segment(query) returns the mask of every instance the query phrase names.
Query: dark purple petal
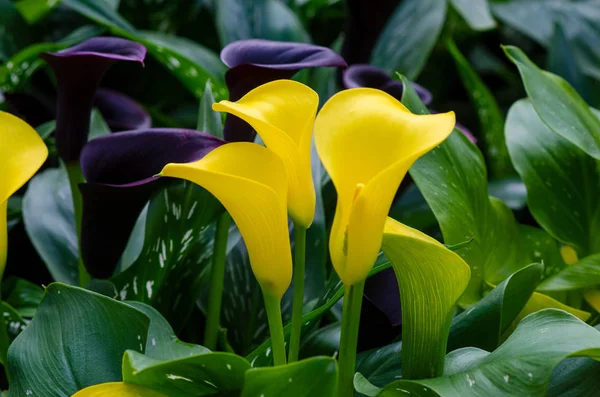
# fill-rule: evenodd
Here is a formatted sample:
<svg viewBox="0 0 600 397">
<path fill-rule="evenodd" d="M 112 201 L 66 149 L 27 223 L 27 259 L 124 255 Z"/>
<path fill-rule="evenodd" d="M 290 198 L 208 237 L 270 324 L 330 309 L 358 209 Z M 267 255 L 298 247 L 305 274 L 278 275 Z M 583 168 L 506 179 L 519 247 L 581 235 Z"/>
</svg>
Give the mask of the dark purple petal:
<svg viewBox="0 0 600 397">
<path fill-rule="evenodd" d="M 401 0 L 346 0 L 346 17 L 344 35 L 345 39 L 342 48 L 341 54 L 348 63 L 350 65 L 369 62 L 372 51 L 382 30 L 395 9 Z"/>
<path fill-rule="evenodd" d="M 283 42 L 255 39 L 234 42 L 226 46 L 221 53 L 221 59 L 230 69 L 226 74 L 226 83 L 228 87 L 231 101 L 236 101 L 242 97 L 251 90 L 261 85 L 274 80 L 291 78 L 295 73 L 304 68 L 321 67 L 343 67 L 347 66 L 343 58 L 332 50 L 325 47 L 302 43 Z M 224 129 L 224 135 L 227 141 L 253 141 L 255 136 L 253 129 L 245 122 L 232 115 L 228 115 Z"/>
<path fill-rule="evenodd" d="M 66 162 L 78 161 L 82 147 L 87 141 L 91 109 L 96 91 L 101 80 L 106 71 L 115 63 L 121 60 L 143 63 L 146 51 L 143 45 L 123 39 L 108 37 L 93 38 L 75 46 L 56 53 L 44 53 L 40 56 L 49 63 L 53 70 L 57 80 L 57 123 L 55 135 L 57 150 L 60 157 Z"/>
<path fill-rule="evenodd" d="M 87 183 L 79 185 L 83 200 L 82 239 L 82 256 L 87 269 L 94 277 L 106 278 L 111 276 L 126 245 L 130 234 L 141 211 L 152 194 L 170 181 L 153 177 L 168 163 L 184 163 L 199 160 L 212 150 L 225 142 L 211 135 L 197 131 L 180 129 L 146 129 L 107 135 L 90 141 L 83 149 L 81 155 L 82 170 Z"/>
<path fill-rule="evenodd" d="M 394 79 L 385 71 L 377 67 L 366 64 L 358 64 L 348 67 L 343 74 L 343 85 L 347 88 L 367 87 L 379 89 L 391 95 L 400 101 L 402 97 L 403 89 L 402 82 Z M 411 83 L 421 100 L 425 105 L 429 105 L 432 100 L 432 96 L 430 92 L 416 83 Z"/>
<path fill-rule="evenodd" d="M 93 106 L 97 107 L 100 111 L 104 119 L 113 132 L 142 129 L 146 129 L 151 127 L 151 116 L 137 103 L 133 99 L 126 95 L 116 91 L 103 88 L 97 90 Z"/>
</svg>

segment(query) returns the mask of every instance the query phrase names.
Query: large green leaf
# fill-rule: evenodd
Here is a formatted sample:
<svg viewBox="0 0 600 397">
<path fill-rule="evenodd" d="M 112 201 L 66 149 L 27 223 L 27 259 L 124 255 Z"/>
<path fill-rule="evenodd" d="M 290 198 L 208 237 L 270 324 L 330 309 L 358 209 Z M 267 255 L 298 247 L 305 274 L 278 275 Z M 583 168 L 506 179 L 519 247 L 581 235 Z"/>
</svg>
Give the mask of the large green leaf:
<svg viewBox="0 0 600 397">
<path fill-rule="evenodd" d="M 531 100 L 521 100 L 512 105 L 507 118 L 506 135 L 511 157 L 516 168 L 527 187 L 527 199 L 530 211 L 541 226 L 557 239 L 576 248 L 580 256 L 600 251 L 600 236 L 597 232 L 600 228 L 600 207 L 597 202 L 600 192 L 600 173 L 599 162 L 589 156 L 568 140 L 553 131 L 543 122 L 535 111 Z"/>
<path fill-rule="evenodd" d="M 76 285 L 78 281 L 77 271 L 78 255 L 77 235 L 75 229 L 75 222 L 69 182 L 66 172 L 63 167 L 52 169 L 48 169 L 37 175 L 30 182 L 23 200 L 23 218 L 26 231 L 37 252 L 45 263 L 54 280 Z"/>
<path fill-rule="evenodd" d="M 600 362 L 589 358 L 584 358 L 575 357 L 568 358 L 560 363 L 553 372 L 548 391 L 548 397 L 593 397 L 597 394 L 600 387 Z"/>
<path fill-rule="evenodd" d="M 18 336 L 9 349 L 8 366 L 11 376 L 9 397 L 41 396 L 48 397 L 69 397 L 79 390 L 91 385 L 121 380 L 121 358 L 127 349 L 144 351 L 149 321 L 148 317 L 138 310 L 125 304 L 92 292 L 58 283 L 47 286 L 46 293 L 35 317 L 27 328 Z"/>
<path fill-rule="evenodd" d="M 600 359 L 600 332 L 562 310 L 546 309 L 528 316 L 520 323 L 514 333 L 497 349 L 491 353 L 475 348 L 458 349 L 447 356 L 447 366 L 444 376 L 438 378 L 415 381 L 396 381 L 379 390 L 377 394 L 370 394 L 385 397 L 405 396 L 409 394 L 418 397 L 440 396 L 446 397 L 487 396 L 523 396 L 540 397 L 545 396 L 553 369 L 563 360 L 570 356 L 585 356 Z"/>
<path fill-rule="evenodd" d="M 389 73 L 399 72 L 405 75 L 411 80 L 415 80 L 424 66 L 438 39 L 445 21 L 447 6 L 447 0 L 403 0 L 389 19 L 376 44 L 371 57 L 371 63 L 384 69 Z"/>
<path fill-rule="evenodd" d="M 0 62 L 4 62 L 8 59 L 15 53 L 25 46 L 31 43 L 33 39 L 31 29 L 24 20 L 11 0 L 0 0 L 0 23 L 2 33 L 0 36 Z"/>
<path fill-rule="evenodd" d="M 497 26 L 491 14 L 488 0 L 450 0 L 450 4 L 458 11 L 472 29 L 480 31 L 493 29 Z"/>
<path fill-rule="evenodd" d="M 514 172 L 505 142 L 504 131 L 504 117 L 492 93 L 466 59 L 451 39 L 448 44 L 448 48 L 457 66 L 458 73 L 469 95 L 470 99 L 477 111 L 477 115 L 481 126 L 481 132 L 480 136 L 483 138 L 488 164 L 488 168 L 492 177 L 497 178 L 502 178 L 514 174 Z"/>
<path fill-rule="evenodd" d="M 11 277 L 2 281 L 2 296 L 4 301 L 12 306 L 23 317 L 33 317 L 43 297 L 44 293 L 43 289 L 39 286 L 20 278 Z"/>
<path fill-rule="evenodd" d="M 495 349 L 500 344 L 502 335 L 525 306 L 542 278 L 543 268 L 542 264 L 532 264 L 516 272 L 499 285 L 474 306 L 453 318 L 448 343 L 448 350 L 452 351 L 462 347 L 472 346 L 490 351 Z"/>
<path fill-rule="evenodd" d="M 453 314 L 458 300 L 469 283 L 470 268 L 460 256 L 444 247 L 441 243 L 423 233 L 392 220 L 388 219 L 382 243 L 382 249 L 391 262 L 398 283 L 402 305 L 403 344 L 402 355 L 402 368 L 404 378 L 409 379 L 431 378 L 439 375 L 443 372 L 447 341 Z"/>
<path fill-rule="evenodd" d="M 278 0 L 221 0 L 215 3 L 216 11 L 215 20 L 222 47 L 234 41 L 253 38 L 266 39 L 280 41 L 305 42 L 310 40 L 308 35 L 297 16 L 282 2 Z"/>
<path fill-rule="evenodd" d="M 123 379 L 125 383 L 134 384 L 147 387 L 166 394 L 171 397 L 195 397 L 203 395 L 210 395 L 221 392 L 229 392 L 241 390 L 244 380 L 244 374 L 250 367 L 249 363 L 243 358 L 230 353 L 205 353 L 169 360 L 158 360 L 134 351 L 127 351 L 123 359 Z"/>
<path fill-rule="evenodd" d="M 409 172 L 437 218 L 444 237 L 444 242 L 451 245 L 460 243 L 474 236 L 474 241 L 457 253 L 471 266 L 471 282 L 461 300 L 461 305 L 468 306 L 479 301 L 482 295 L 485 282 L 496 285 L 516 271 L 532 262 L 520 236 L 517 224 L 511 211 L 501 200 L 488 196 L 487 181 L 487 174 L 482 156 L 477 147 L 460 132 L 455 130 L 446 141 L 419 159 L 411 168 Z M 402 101 L 413 113 L 424 114 L 428 112 L 405 77 L 402 77 L 404 88 Z"/>
<path fill-rule="evenodd" d="M 600 253 L 583 258 L 575 264 L 565 267 L 558 273 L 544 280 L 538 289 L 541 291 L 567 291 L 593 287 L 600 284 Z"/>
<path fill-rule="evenodd" d="M 294 397 L 331 396 L 335 394 L 337 379 L 337 363 L 335 359 L 328 357 L 316 357 L 289 364 L 275 367 L 251 369 L 247 373 L 241 397 L 255 397 L 278 396 Z"/>
<path fill-rule="evenodd" d="M 590 108 L 574 89 L 560 77 L 544 71 L 538 68 L 519 48 L 507 45 L 504 49 L 508 57 L 515 63 L 519 70 L 526 90 L 537 113 L 545 124 L 556 133 L 572 143 L 583 151 L 596 159 L 600 159 L 600 121 L 592 112 Z"/>
<path fill-rule="evenodd" d="M 178 181 L 169 187 L 156 193 L 150 202 L 146 219 L 144 246 L 141 253 L 132 265 L 112 279 L 122 300 L 134 300 L 149 304 L 158 309 L 178 331 L 185 324 L 198 298 L 202 292 L 198 284 L 208 271 L 212 252 L 212 233 L 207 229 L 222 209 L 217 200 L 205 190 L 191 183 Z"/>
</svg>

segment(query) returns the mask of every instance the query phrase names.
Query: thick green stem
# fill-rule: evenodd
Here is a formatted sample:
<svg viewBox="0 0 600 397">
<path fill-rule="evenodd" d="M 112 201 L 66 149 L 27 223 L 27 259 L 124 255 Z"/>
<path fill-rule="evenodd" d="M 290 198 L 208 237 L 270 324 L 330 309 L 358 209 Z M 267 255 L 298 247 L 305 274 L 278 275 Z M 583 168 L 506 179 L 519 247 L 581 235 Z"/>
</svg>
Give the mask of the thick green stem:
<svg viewBox="0 0 600 397">
<path fill-rule="evenodd" d="M 230 215 L 225 211 L 217 221 L 213 251 L 212 262 L 207 319 L 205 329 L 204 346 L 211 350 L 216 350 L 220 326 L 220 321 L 222 298 L 224 284 L 227 242 L 228 238 L 228 232 L 231 221 Z"/>
<path fill-rule="evenodd" d="M 281 310 L 281 298 L 275 298 L 271 296 L 265 291 L 263 289 L 263 295 L 269 327 L 274 361 L 275 366 L 286 364 L 286 357 L 284 337 Z"/>
<path fill-rule="evenodd" d="M 354 391 L 353 380 L 355 371 L 357 343 L 364 285 L 364 281 L 356 285 L 345 287 L 340 345 L 338 365 L 339 369 L 338 388 L 338 397 L 346 397 L 354 395 Z"/>
<path fill-rule="evenodd" d="M 79 162 L 74 162 L 65 165 L 67 172 L 71 190 L 76 226 L 76 230 L 78 245 L 78 265 L 79 283 L 82 287 L 88 284 L 91 278 L 84 265 L 81 253 L 81 234 L 82 212 L 82 199 L 81 194 L 78 188 L 78 185 L 85 182 L 80 166 Z"/>
<path fill-rule="evenodd" d="M 295 244 L 293 289 L 294 287 L 293 303 L 290 341 L 288 358 L 288 362 L 292 363 L 298 360 L 302 327 L 302 316 L 304 301 L 305 263 L 306 239 L 306 228 L 294 224 L 294 228 Z"/>
</svg>

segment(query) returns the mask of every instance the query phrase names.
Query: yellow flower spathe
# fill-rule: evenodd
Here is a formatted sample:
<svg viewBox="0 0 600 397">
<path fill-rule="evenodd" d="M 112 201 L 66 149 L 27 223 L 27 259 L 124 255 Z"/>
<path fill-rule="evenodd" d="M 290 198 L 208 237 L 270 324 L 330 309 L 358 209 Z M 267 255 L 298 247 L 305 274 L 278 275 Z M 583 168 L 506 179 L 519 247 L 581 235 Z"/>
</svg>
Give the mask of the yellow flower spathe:
<svg viewBox="0 0 600 397">
<path fill-rule="evenodd" d="M 48 155 L 47 147 L 35 130 L 22 120 L 8 113 L 0 111 L 0 230 L 0 278 L 4 269 L 7 251 L 7 206 L 9 197 L 25 184 L 43 164 Z"/>
<path fill-rule="evenodd" d="M 126 384 L 122 382 L 109 382 L 88 387 L 76 393 L 70 397 L 167 397 L 166 395 L 144 387 L 132 384 Z"/>
<path fill-rule="evenodd" d="M 323 107 L 316 118 L 315 131 L 315 140 L 318 153 L 337 190 L 338 200 L 330 238 L 330 251 L 334 268 L 345 285 L 353 285 L 364 280 L 373 265 L 381 247 L 383 232 L 388 212 L 397 189 L 411 165 L 421 156 L 445 140 L 453 130 L 455 119 L 454 112 L 431 115 L 414 115 L 397 100 L 383 91 L 367 88 L 357 88 L 343 91 L 333 96 Z"/>
<path fill-rule="evenodd" d="M 312 133 L 319 100 L 317 94 L 310 88 L 303 84 L 290 80 L 278 80 L 260 86 L 249 92 L 237 102 L 222 101 L 213 105 L 215 111 L 231 113 L 249 123 L 258 133 L 267 147 L 281 158 L 286 169 L 289 189 L 288 194 L 288 210 L 291 218 L 300 226 L 308 228 L 313 221 L 315 209 L 315 195 L 310 160 Z"/>
<path fill-rule="evenodd" d="M 205 188 L 221 202 L 233 219 L 238 227 L 247 247 L 252 269 L 262 289 L 274 297 L 281 298 L 291 283 L 292 269 L 286 201 L 287 193 L 287 180 L 284 167 L 279 157 L 267 149 L 257 144 L 241 142 L 226 144 L 215 149 L 200 160 L 191 163 L 166 165 L 160 175 L 188 180 Z"/>
</svg>

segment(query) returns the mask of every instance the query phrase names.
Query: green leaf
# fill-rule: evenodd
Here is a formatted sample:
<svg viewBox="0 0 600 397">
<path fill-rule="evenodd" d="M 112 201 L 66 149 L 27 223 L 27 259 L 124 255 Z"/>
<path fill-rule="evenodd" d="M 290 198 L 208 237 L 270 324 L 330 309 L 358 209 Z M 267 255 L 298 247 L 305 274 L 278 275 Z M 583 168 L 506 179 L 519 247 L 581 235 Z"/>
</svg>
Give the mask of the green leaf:
<svg viewBox="0 0 600 397">
<path fill-rule="evenodd" d="M 540 264 L 532 264 L 511 275 L 474 306 L 453 318 L 448 343 L 448 350 L 452 351 L 462 347 L 475 347 L 490 351 L 495 349 L 500 344 L 502 335 L 525 306 L 541 280 L 544 267 Z"/>
<path fill-rule="evenodd" d="M 396 342 L 383 347 L 364 352 L 358 354 L 357 359 L 357 364 L 356 368 L 357 374 L 364 378 L 377 385 L 385 385 L 402 377 L 402 362 L 401 358 L 402 342 Z M 361 388 L 355 388 L 362 391 L 361 393 L 369 396 L 373 393 L 367 393 Z M 355 377 L 355 386 L 357 381 Z"/>
<path fill-rule="evenodd" d="M 216 11 L 215 21 L 222 47 L 234 41 L 253 38 L 259 38 L 279 41 L 306 42 L 310 41 L 309 37 L 297 16 L 282 2 L 278 0 L 221 0 L 215 3 Z"/>
<path fill-rule="evenodd" d="M 275 367 L 251 369 L 247 373 L 241 397 L 281 396 L 292 397 L 333 396 L 335 394 L 337 379 L 337 362 L 331 357 L 314 357 L 294 363 Z"/>
<path fill-rule="evenodd" d="M 150 320 L 145 349 L 145 355 L 153 359 L 162 360 L 168 360 L 191 356 L 210 352 L 210 350 L 202 346 L 198 345 L 185 343 L 178 339 L 168 321 L 155 309 L 148 305 L 139 302 L 131 301 L 127 301 L 126 303 L 141 311 L 148 316 Z"/>
<path fill-rule="evenodd" d="M 453 40 L 448 41 L 448 49 L 456 64 L 459 75 L 472 103 L 476 109 L 482 132 L 480 135 L 483 139 L 490 173 L 493 178 L 503 178 L 514 174 L 514 170 L 511 163 L 505 141 L 504 132 L 504 117 L 494 96 L 469 63 L 467 59 L 463 56 Z"/>
<path fill-rule="evenodd" d="M 5 328 L 7 333 L 8 339 L 11 343 L 27 326 L 27 323 L 17 311 L 11 305 L 4 301 L 0 302 L 0 311 L 5 324 Z M 1 347 L 3 352 L 6 352 L 8 348 L 8 344 L 6 347 Z M 0 335 L 0 344 L 3 338 Z"/>
<path fill-rule="evenodd" d="M 512 46 L 507 46 L 503 48 L 507 55 L 519 69 L 527 92 L 537 113 L 545 124 L 557 134 L 569 141 L 586 153 L 596 159 L 600 159 L 600 121 L 592 112 L 585 102 L 570 85 L 561 78 L 538 68 L 519 48 Z"/>
<path fill-rule="evenodd" d="M 111 130 L 101 113 L 97 108 L 93 108 L 91 114 L 90 120 L 89 139 L 90 140 L 103 136 L 110 134 Z"/>
<path fill-rule="evenodd" d="M 23 317 L 33 317 L 43 297 L 44 293 L 42 288 L 26 280 L 14 277 L 10 277 L 2 282 L 2 296 L 4 301 L 10 305 Z"/>
<path fill-rule="evenodd" d="M 582 259 L 574 265 L 566 266 L 558 273 L 544 280 L 537 290 L 544 291 L 567 291 L 593 287 L 600 284 L 600 253 L 588 256 Z"/>
<path fill-rule="evenodd" d="M 61 0 L 63 4 L 80 14 L 92 20 L 98 24 L 106 27 L 110 29 L 116 34 L 126 32 L 132 33 L 136 30 L 124 18 L 119 15 L 117 11 L 112 8 L 110 2 L 98 0 Z"/>
<path fill-rule="evenodd" d="M 220 114 L 216 112 L 211 108 L 215 101 L 212 90 L 212 86 L 210 81 L 207 81 L 200 103 L 197 125 L 197 130 L 205 132 L 222 139 L 224 138 L 223 131 L 223 123 Z"/>
<path fill-rule="evenodd" d="M 2 27 L 0 37 L 0 62 L 4 62 L 22 48 L 28 45 L 33 41 L 32 32 L 30 28 L 17 9 L 11 0 L 0 0 L 0 26 Z"/>
<path fill-rule="evenodd" d="M 600 332 L 562 310 L 546 309 L 526 317 L 518 326 L 514 333 L 497 349 L 492 354 L 475 348 L 460 349 L 449 354 L 447 358 L 448 367 L 444 376 L 438 378 L 415 381 L 396 381 L 383 388 L 377 395 L 384 397 L 406 396 L 407 392 L 415 397 L 432 396 L 454 397 L 475 396 L 521 396 L 540 397 L 545 396 L 553 369 L 563 360 L 570 356 L 600 357 Z"/>
<path fill-rule="evenodd" d="M 34 247 L 46 265 L 54 280 L 74 285 L 78 283 L 77 275 L 78 251 L 77 239 L 70 187 L 66 171 L 61 167 L 46 170 L 32 178 L 23 199 L 23 218 L 26 231 Z"/>
<path fill-rule="evenodd" d="M 600 387 L 600 363 L 594 359 L 574 357 L 568 358 L 560 363 L 553 372 L 548 391 L 548 397 L 593 397 L 597 392 Z"/>
<path fill-rule="evenodd" d="M 491 14 L 488 2 L 488 0 L 450 0 L 450 4 L 455 8 L 473 30 L 482 31 L 489 30 L 496 27 L 496 23 Z"/>
<path fill-rule="evenodd" d="M 121 359 L 125 351 L 129 349 L 143 351 L 145 345 L 149 321 L 146 315 L 130 306 L 86 290 L 57 283 L 47 286 L 46 293 L 35 317 L 27 328 L 15 340 L 8 351 L 9 367 L 11 378 L 9 397 L 34 396 L 55 397 L 69 397 L 79 390 L 91 385 L 121 380 Z"/>
<path fill-rule="evenodd" d="M 158 360 L 134 351 L 127 351 L 123 359 L 123 378 L 126 383 L 144 386 L 163 393 L 171 397 L 195 397 L 203 395 L 210 395 L 221 392 L 229 392 L 241 390 L 244 380 L 244 374 L 251 367 L 244 358 L 230 353 L 205 353 L 169 360 Z"/>
<path fill-rule="evenodd" d="M 460 256 L 446 248 L 434 239 L 414 229 L 388 219 L 383 237 L 382 248 L 385 254 L 391 261 L 398 283 L 402 305 L 402 328 L 411 331 L 403 333 L 402 364 L 403 378 L 408 379 L 430 378 L 441 375 L 444 367 L 444 359 L 450 326 L 457 302 L 469 283 L 470 269 Z"/>
<path fill-rule="evenodd" d="M 396 9 L 389 19 L 376 44 L 371 57 L 371 63 L 380 67 L 390 73 L 399 72 L 405 75 L 411 80 L 415 80 L 424 66 L 440 35 L 446 16 L 447 2 L 438 0 L 404 0 Z"/>
<path fill-rule="evenodd" d="M 9 198 L 8 203 L 7 210 L 8 232 L 17 224 L 21 221 L 22 217 L 22 197 L 20 196 L 14 195 Z"/>
<path fill-rule="evenodd" d="M 53 8 L 57 6 L 60 2 L 59 0 L 20 0 L 15 2 L 15 6 L 26 21 L 30 24 L 34 23 L 41 19 L 49 13 Z"/>
<path fill-rule="evenodd" d="M 409 170 L 410 174 L 430 206 L 438 221 L 446 244 L 451 245 L 460 243 L 474 236 L 474 241 L 457 253 L 471 266 L 471 282 L 461 300 L 460 305 L 468 306 L 477 303 L 482 296 L 485 283 L 496 285 L 516 271 L 532 262 L 520 236 L 517 224 L 511 211 L 502 201 L 488 196 L 487 175 L 482 155 L 474 144 L 469 141 L 461 132 L 455 130 L 446 141 L 419 159 Z M 402 101 L 413 113 L 424 114 L 427 110 L 406 78 L 402 77 L 404 88 Z"/>
<path fill-rule="evenodd" d="M 600 235 L 595 231 L 600 230 L 600 208 L 597 204 L 597 198 L 600 194 L 600 173 L 599 162 L 590 157 L 568 140 L 557 134 L 541 121 L 530 100 L 520 100 L 512 105 L 508 114 L 506 127 L 507 141 L 511 157 L 516 168 L 527 187 L 527 201 L 532 214 L 540 225 L 554 237 L 564 243 L 573 246 L 581 257 L 596 252 L 600 252 Z"/>
</svg>

